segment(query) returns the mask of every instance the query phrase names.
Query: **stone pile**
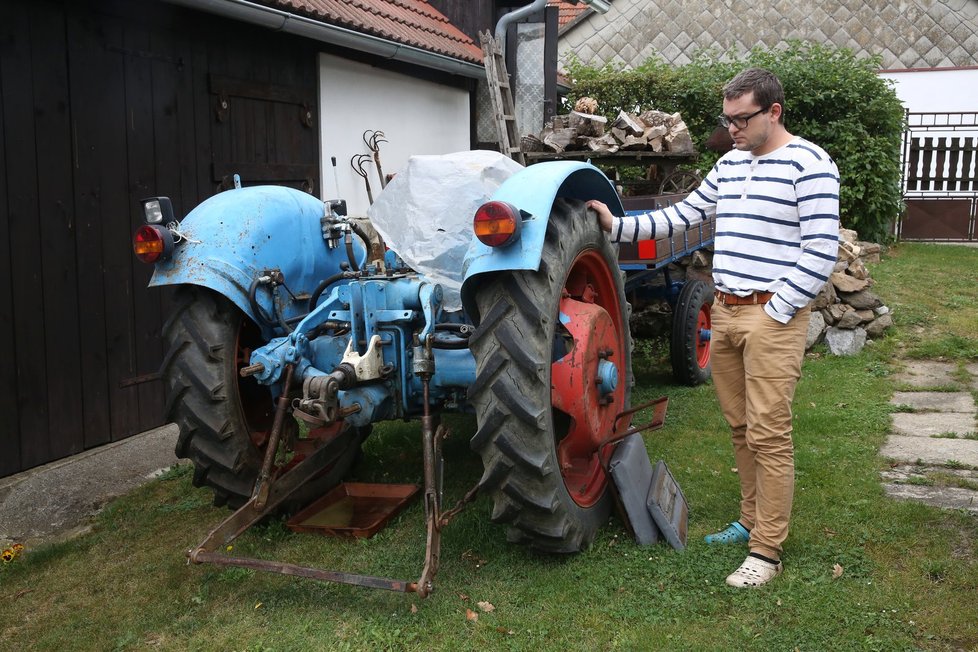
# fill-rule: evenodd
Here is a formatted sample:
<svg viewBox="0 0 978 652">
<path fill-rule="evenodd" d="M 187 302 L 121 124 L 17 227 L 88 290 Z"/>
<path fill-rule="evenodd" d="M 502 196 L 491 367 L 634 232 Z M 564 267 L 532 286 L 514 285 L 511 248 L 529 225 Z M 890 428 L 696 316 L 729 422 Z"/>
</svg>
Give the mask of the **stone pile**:
<svg viewBox="0 0 978 652">
<path fill-rule="evenodd" d="M 828 282 L 813 303 L 806 348 L 810 348 L 824 339 L 832 355 L 852 355 L 858 353 L 868 340 L 881 337 L 893 324 L 890 310 L 871 289 L 873 283 L 865 264 L 879 262 L 881 248 L 879 244 L 859 241 L 857 232 L 841 228 L 838 259 Z"/>
<path fill-rule="evenodd" d="M 695 150 L 687 128 L 679 113 L 670 114 L 655 110 L 649 110 L 638 113 L 619 112 L 617 118 L 609 123 L 606 117 L 595 114 L 597 106 L 593 99 L 585 97 L 578 100 L 574 111 L 565 115 L 558 115 L 537 134 L 525 135 L 521 141 L 521 149 L 525 152 L 542 152 L 589 151 L 598 153 L 635 152 L 645 151 L 681 154 L 693 154 Z"/>
</svg>

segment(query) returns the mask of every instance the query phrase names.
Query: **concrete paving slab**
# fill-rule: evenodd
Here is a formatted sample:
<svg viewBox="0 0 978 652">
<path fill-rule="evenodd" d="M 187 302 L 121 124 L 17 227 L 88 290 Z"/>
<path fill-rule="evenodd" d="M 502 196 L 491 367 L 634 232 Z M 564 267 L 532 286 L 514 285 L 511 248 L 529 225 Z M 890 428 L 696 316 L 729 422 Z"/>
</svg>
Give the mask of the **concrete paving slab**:
<svg viewBox="0 0 978 652">
<path fill-rule="evenodd" d="M 978 493 L 967 489 L 948 487 L 936 487 L 917 485 L 893 484 L 885 484 L 884 489 L 888 496 L 902 500 L 909 500 L 947 509 L 962 509 L 978 514 Z"/>
<path fill-rule="evenodd" d="M 978 363 L 971 363 L 973 364 L 966 365 L 965 369 L 971 374 L 972 378 L 972 382 L 971 384 L 973 388 L 978 389 Z"/>
<path fill-rule="evenodd" d="M 976 413 L 975 401 L 970 393 L 966 392 L 895 392 L 889 403 L 896 405 L 906 405 L 918 410 L 949 412 L 963 412 Z"/>
<path fill-rule="evenodd" d="M 12 476 L 0 479 L 0 543 L 19 542 L 26 545 L 65 537 L 84 530 L 91 517 L 109 501 L 152 479 L 161 471 L 179 462 L 173 451 L 179 431 L 174 423 Z"/>
<path fill-rule="evenodd" d="M 974 413 L 954 412 L 929 412 L 927 413 L 896 413 L 892 415 L 892 430 L 893 434 L 917 437 L 929 437 L 946 433 L 954 433 L 961 437 L 978 431 Z M 978 441 L 973 441 L 974 446 L 978 449 Z"/>
<path fill-rule="evenodd" d="M 914 463 L 918 460 L 926 464 L 947 464 L 950 460 L 972 467 L 978 467 L 978 441 L 965 439 L 951 439 L 890 435 L 880 451 L 881 456 L 904 462 Z"/>
<path fill-rule="evenodd" d="M 894 375 L 893 379 L 910 385 L 914 387 L 936 387 L 958 384 L 952 375 L 958 369 L 955 363 L 921 360 L 909 360 L 904 362 L 904 370 Z"/>
<path fill-rule="evenodd" d="M 938 474 L 956 477 L 966 481 L 978 481 L 978 470 L 968 469 L 957 469 L 938 466 L 933 466 L 910 464 L 906 464 L 887 469 L 880 472 L 880 477 L 889 482 L 904 482 L 927 479 L 929 474 Z"/>
</svg>

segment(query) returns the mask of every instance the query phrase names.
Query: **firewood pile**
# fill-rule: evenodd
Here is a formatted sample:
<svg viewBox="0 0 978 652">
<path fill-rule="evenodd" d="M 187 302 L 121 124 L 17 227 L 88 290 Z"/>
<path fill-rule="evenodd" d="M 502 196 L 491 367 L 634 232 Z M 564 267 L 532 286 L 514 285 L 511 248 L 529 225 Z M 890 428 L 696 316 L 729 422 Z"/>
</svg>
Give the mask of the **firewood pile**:
<svg viewBox="0 0 978 652">
<path fill-rule="evenodd" d="M 521 141 L 522 152 L 542 152 L 589 151 L 599 153 L 634 152 L 646 151 L 659 153 L 694 154 L 695 150 L 687 127 L 679 113 L 670 114 L 653 109 L 635 113 L 620 111 L 616 119 L 610 122 L 606 117 L 596 114 L 597 103 L 593 98 L 585 97 L 577 101 L 573 111 L 568 114 L 556 116 L 540 133 L 524 136 Z"/>
</svg>

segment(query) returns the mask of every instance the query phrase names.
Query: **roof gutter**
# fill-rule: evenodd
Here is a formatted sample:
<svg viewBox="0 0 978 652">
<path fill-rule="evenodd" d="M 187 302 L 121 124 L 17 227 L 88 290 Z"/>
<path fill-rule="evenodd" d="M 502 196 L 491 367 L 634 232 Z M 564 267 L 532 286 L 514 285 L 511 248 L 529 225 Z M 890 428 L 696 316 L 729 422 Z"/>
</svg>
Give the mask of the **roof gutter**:
<svg viewBox="0 0 978 652">
<path fill-rule="evenodd" d="M 278 31 L 375 55 L 382 58 L 395 60 L 466 77 L 484 80 L 486 72 L 482 65 L 464 61 L 409 45 L 401 44 L 388 40 L 261 5 L 245 0 L 165 0 L 169 3 L 207 12 Z"/>
</svg>

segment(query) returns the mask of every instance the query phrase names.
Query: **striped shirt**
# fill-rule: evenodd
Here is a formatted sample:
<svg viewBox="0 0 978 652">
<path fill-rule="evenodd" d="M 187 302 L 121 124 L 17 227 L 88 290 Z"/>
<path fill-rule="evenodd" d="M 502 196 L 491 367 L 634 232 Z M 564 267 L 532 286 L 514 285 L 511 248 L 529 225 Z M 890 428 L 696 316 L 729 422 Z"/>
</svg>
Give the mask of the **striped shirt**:
<svg viewBox="0 0 978 652">
<path fill-rule="evenodd" d="M 723 292 L 744 296 L 754 292 L 773 292 L 775 296 L 764 306 L 767 314 L 781 323 L 787 323 L 798 309 L 808 304 L 826 283 L 836 261 L 839 229 L 839 174 L 836 165 L 823 149 L 801 138 L 795 138 L 790 143 L 762 156 L 755 156 L 747 151 L 733 150 L 720 159 L 699 187 L 682 202 L 658 211 L 614 219 L 610 236 L 616 242 L 663 238 L 693 227 L 715 215 L 716 219 L 713 271 L 714 286 Z"/>
</svg>

